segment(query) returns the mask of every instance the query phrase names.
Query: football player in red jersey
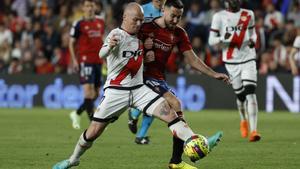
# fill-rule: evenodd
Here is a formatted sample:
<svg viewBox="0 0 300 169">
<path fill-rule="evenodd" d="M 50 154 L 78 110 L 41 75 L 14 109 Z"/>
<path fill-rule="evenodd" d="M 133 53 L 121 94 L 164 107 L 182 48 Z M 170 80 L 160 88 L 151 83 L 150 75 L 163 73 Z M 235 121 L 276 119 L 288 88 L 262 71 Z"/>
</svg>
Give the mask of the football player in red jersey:
<svg viewBox="0 0 300 169">
<path fill-rule="evenodd" d="M 143 24 L 140 31 L 140 38 L 145 41 L 149 41 L 153 43 L 152 47 L 148 48 L 145 44 L 146 52 L 144 62 L 145 69 L 144 72 L 144 83 L 153 90 L 161 94 L 168 102 L 181 118 L 183 118 L 183 114 L 181 108 L 181 103 L 168 86 L 165 80 L 165 66 L 174 46 L 177 46 L 179 50 L 187 60 L 187 63 L 197 70 L 213 78 L 224 81 L 225 83 L 229 83 L 229 79 L 227 75 L 215 72 L 204 63 L 194 52 L 188 37 L 184 29 L 179 26 L 178 25 L 183 13 L 183 3 L 179 0 L 167 0 L 165 3 L 162 17 L 156 18 L 151 22 Z M 183 152 L 183 148 L 184 142 L 176 137 L 174 135 L 173 139 L 173 152 L 169 167 L 171 169 L 196 169 L 196 168 L 182 161 L 181 157 Z M 219 139 L 220 135 L 208 138 L 209 143 L 213 142 L 213 139 Z M 179 149 L 174 147 L 181 147 Z M 147 125 L 149 127 L 151 123 Z"/>
<path fill-rule="evenodd" d="M 148 136 L 147 135 L 148 130 L 149 128 L 149 124 L 151 124 L 154 118 L 144 115 L 141 123 L 141 127 L 137 131 L 137 126 L 138 118 L 141 114 L 142 112 L 137 109 L 133 108 L 130 108 L 128 113 L 129 117 L 128 125 L 130 130 L 132 133 L 136 134 L 135 143 L 143 145 L 147 145 L 150 141 Z M 162 8 L 165 2 L 165 0 L 152 0 L 152 1 L 146 4 L 142 5 L 142 7 L 144 11 L 144 22 L 151 22 L 152 20 L 153 19 L 162 15 Z"/>
<path fill-rule="evenodd" d="M 130 106 L 138 108 L 148 115 L 156 117 L 167 124 L 172 133 L 172 134 L 185 141 L 193 142 L 193 145 L 190 145 L 190 152 L 195 152 L 187 154 L 192 160 L 198 160 L 204 157 L 205 155 L 202 147 L 207 147 L 205 143 L 196 135 L 194 133 L 187 123 L 178 117 L 174 110 L 171 109 L 169 103 L 157 93 L 152 90 L 143 83 L 143 57 L 144 51 L 143 46 L 137 34 L 142 24 L 144 18 L 143 11 L 140 5 L 136 3 L 129 3 L 125 8 L 123 19 L 121 26 L 112 30 L 106 38 L 104 43 L 99 53 L 99 57 L 107 59 L 108 74 L 106 82 L 104 86 L 105 89 L 102 101 L 99 105 L 87 130 L 84 131 L 79 138 L 72 154 L 68 159 L 61 161 L 55 164 L 51 169 L 67 169 L 79 165 L 81 158 L 87 150 L 91 148 L 95 140 L 100 137 L 106 126 L 113 122 Z M 116 167 L 114 163 L 111 168 L 126 168 L 130 162 L 126 162 L 126 164 L 119 167 Z M 184 165 L 177 169 L 195 169 L 195 167 L 189 167 L 189 165 Z M 103 158 L 98 159 L 101 161 L 106 159 L 106 154 L 101 153 Z M 215 138 L 212 146 L 216 145 L 217 140 Z M 179 147 L 172 147 L 178 149 Z"/>
<path fill-rule="evenodd" d="M 76 111 L 71 112 L 70 117 L 72 121 L 72 126 L 76 129 L 80 129 L 80 116 L 84 110 L 87 112 L 89 117 L 91 118 L 93 114 L 94 110 L 94 100 L 98 97 L 100 89 L 101 81 L 101 68 L 103 61 L 99 58 L 98 53 L 103 43 L 104 25 L 104 20 L 101 18 L 95 15 L 96 5 L 95 0 L 83 0 L 82 3 L 84 14 L 83 18 L 74 22 L 71 29 L 70 33 L 71 39 L 70 37 L 69 48 L 72 60 L 74 71 L 79 72 L 80 76 L 80 83 L 82 84 L 84 92 L 84 100 L 83 102 Z"/>
</svg>

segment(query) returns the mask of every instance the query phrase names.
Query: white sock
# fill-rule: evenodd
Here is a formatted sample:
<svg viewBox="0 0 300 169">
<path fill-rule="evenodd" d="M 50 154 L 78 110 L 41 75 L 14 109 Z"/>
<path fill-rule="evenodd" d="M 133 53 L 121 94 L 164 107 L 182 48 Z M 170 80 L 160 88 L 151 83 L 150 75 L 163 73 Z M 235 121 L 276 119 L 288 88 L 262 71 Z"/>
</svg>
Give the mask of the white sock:
<svg viewBox="0 0 300 169">
<path fill-rule="evenodd" d="M 193 132 L 186 123 L 178 119 L 176 119 L 172 122 L 176 122 L 174 123 L 171 122 L 169 125 L 169 129 L 172 131 L 173 135 L 179 138 L 184 141 L 185 141 L 191 137 L 191 136 L 196 135 Z"/>
<path fill-rule="evenodd" d="M 83 154 L 84 154 L 84 152 L 92 146 L 93 142 L 88 142 L 84 139 L 83 135 L 84 133 L 82 134 L 81 135 L 76 145 L 73 153 L 69 159 L 71 163 L 73 163 L 79 161 L 80 156 Z"/>
<path fill-rule="evenodd" d="M 251 132 L 257 130 L 257 122 L 258 108 L 256 94 L 250 94 L 246 96 L 247 100 L 248 113 L 249 117 L 250 129 Z"/>
<path fill-rule="evenodd" d="M 246 109 L 245 111 L 246 107 L 246 101 L 242 102 L 238 99 L 236 101 L 238 110 L 239 112 L 241 121 L 244 120 L 246 120 L 247 119 L 246 114 Z"/>
</svg>

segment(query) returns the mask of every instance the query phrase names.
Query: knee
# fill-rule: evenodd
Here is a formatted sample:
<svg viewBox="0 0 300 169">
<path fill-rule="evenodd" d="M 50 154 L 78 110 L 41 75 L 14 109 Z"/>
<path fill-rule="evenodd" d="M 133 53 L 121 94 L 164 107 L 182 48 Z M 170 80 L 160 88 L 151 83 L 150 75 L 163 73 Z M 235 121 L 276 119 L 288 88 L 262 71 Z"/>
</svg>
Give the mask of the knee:
<svg viewBox="0 0 300 169">
<path fill-rule="evenodd" d="M 103 131 L 105 127 L 105 125 L 101 125 L 93 122 L 91 122 L 91 124 L 89 128 L 88 128 L 86 132 L 86 136 L 87 140 L 92 141 L 96 140 L 101 134 L 102 130 Z"/>
<path fill-rule="evenodd" d="M 172 97 L 174 98 L 168 100 L 168 101 L 174 110 L 175 108 L 175 110 L 178 111 L 180 110 L 176 110 L 176 108 L 177 109 L 181 109 L 181 103 L 176 97 Z"/>
<path fill-rule="evenodd" d="M 238 100 L 243 103 L 246 99 L 246 97 L 244 93 L 242 92 L 243 93 L 236 94 Z"/>
<path fill-rule="evenodd" d="M 86 90 L 84 93 L 84 97 L 90 99 L 94 99 L 95 97 L 95 92 L 91 90 Z"/>
<path fill-rule="evenodd" d="M 167 114 L 169 118 L 173 119 L 174 117 L 174 119 L 178 117 L 177 116 L 175 112 L 171 107 L 169 102 L 165 100 L 164 103 L 164 109 L 162 113 L 165 112 L 165 114 Z"/>
<path fill-rule="evenodd" d="M 97 99 L 99 96 L 99 92 L 95 91 L 94 93 L 94 97 L 92 98 Z"/>
<path fill-rule="evenodd" d="M 245 95 L 250 95 L 255 94 L 256 86 L 254 85 L 247 85 L 244 87 L 245 89 L 244 91 Z"/>
</svg>

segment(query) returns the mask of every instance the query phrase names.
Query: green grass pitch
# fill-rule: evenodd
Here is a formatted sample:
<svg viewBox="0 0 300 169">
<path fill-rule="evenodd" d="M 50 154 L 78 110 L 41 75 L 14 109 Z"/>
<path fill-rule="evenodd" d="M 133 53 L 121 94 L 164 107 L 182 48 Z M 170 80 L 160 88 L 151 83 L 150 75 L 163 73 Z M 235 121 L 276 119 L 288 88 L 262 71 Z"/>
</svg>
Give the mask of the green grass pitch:
<svg viewBox="0 0 300 169">
<path fill-rule="evenodd" d="M 255 143 L 249 143 L 247 139 L 242 139 L 239 134 L 239 116 L 236 110 L 206 110 L 199 112 L 186 112 L 185 116 L 191 127 L 197 133 L 205 135 L 210 135 L 219 130 L 224 131 L 224 136 L 222 141 L 213 151 L 208 157 L 195 164 L 200 169 L 299 169 L 300 165 L 300 114 L 293 114 L 286 112 L 276 112 L 269 114 L 260 111 L 259 118 L 259 128 L 262 135 L 262 141 Z M 28 109 L 6 109 L 0 108 L 0 169 L 50 169 L 56 162 L 64 159 L 70 155 L 79 136 L 83 130 L 73 130 L 68 116 L 69 110 L 49 110 L 40 108 Z M 95 143 L 92 148 L 81 158 L 81 164 L 77 169 L 167 169 L 167 166 L 171 152 L 171 135 L 167 125 L 155 120 L 153 125 L 149 133 L 151 137 L 151 144 L 146 146 L 136 145 L 133 141 L 135 136 L 127 129 L 127 114 L 124 113 L 117 122 L 113 123 Z M 87 127 L 88 123 L 87 116 L 84 114 L 82 128 Z M 184 161 L 189 161 L 185 156 Z"/>
</svg>

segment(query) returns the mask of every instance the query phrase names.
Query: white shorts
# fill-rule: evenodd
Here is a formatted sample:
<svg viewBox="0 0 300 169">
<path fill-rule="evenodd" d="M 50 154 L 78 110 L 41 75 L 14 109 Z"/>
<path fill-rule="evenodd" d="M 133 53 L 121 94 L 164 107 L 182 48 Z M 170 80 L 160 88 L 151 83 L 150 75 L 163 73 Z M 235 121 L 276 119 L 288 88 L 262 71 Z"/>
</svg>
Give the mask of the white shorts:
<svg viewBox="0 0 300 169">
<path fill-rule="evenodd" d="M 129 106 L 134 107 L 142 111 L 151 117 L 153 112 L 158 105 L 165 100 L 165 99 L 160 96 L 145 85 L 142 85 L 142 86 L 136 89 L 126 90 L 122 89 L 108 88 L 105 89 L 103 97 L 93 116 L 93 121 L 106 122 L 112 122 L 116 120 L 123 112 L 127 110 Z"/>
<path fill-rule="evenodd" d="M 225 64 L 225 66 L 229 74 L 229 76 L 231 80 L 233 89 L 234 89 L 236 94 L 238 94 L 242 92 L 243 91 L 243 87 L 247 85 L 255 85 L 256 87 L 257 81 L 257 75 L 256 62 L 253 60 L 248 62 L 239 64 Z"/>
</svg>

